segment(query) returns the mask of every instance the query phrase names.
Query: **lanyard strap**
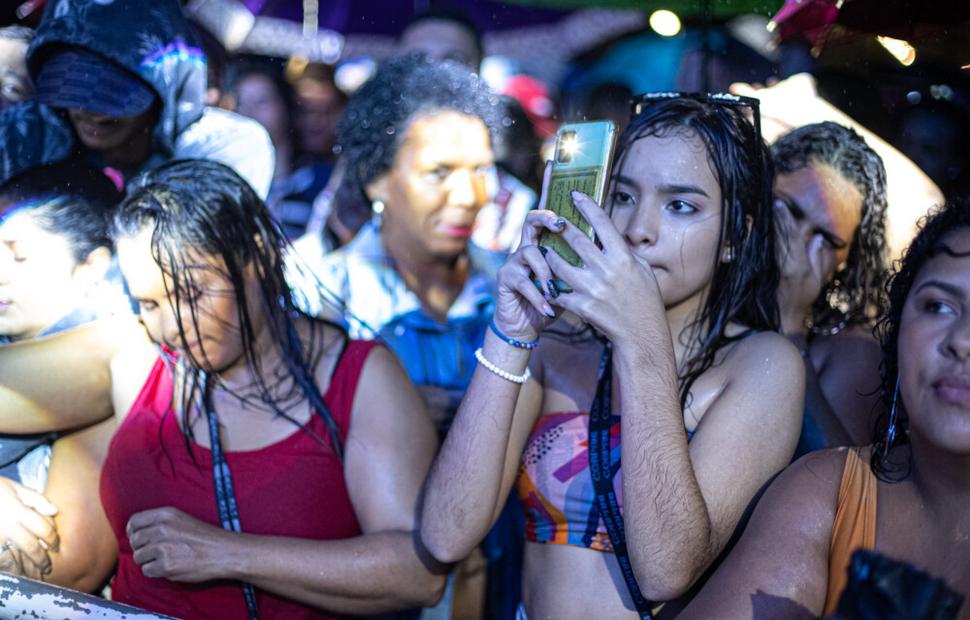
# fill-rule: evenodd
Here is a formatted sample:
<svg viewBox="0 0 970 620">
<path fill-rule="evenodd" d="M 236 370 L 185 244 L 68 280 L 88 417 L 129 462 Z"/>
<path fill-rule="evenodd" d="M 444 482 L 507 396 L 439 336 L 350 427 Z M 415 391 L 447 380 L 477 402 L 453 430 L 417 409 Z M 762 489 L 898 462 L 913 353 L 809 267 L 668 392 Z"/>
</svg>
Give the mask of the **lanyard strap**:
<svg viewBox="0 0 970 620">
<path fill-rule="evenodd" d="M 241 528 L 231 473 L 222 448 L 217 416 L 212 404 L 210 386 L 207 379 L 207 375 L 203 374 L 203 401 L 209 429 L 216 503 L 219 517 L 223 529 L 237 533 L 241 532 Z M 242 583 L 242 588 L 250 620 L 259 620 L 258 609 L 254 587 L 248 583 Z"/>
<path fill-rule="evenodd" d="M 640 618 L 644 620 L 652 620 L 651 604 L 642 595 L 632 568 L 626 544 L 624 525 L 613 483 L 614 474 L 621 468 L 619 460 L 613 465 L 610 446 L 612 369 L 611 343 L 607 342 L 601 358 L 596 393 L 589 415 L 589 466 L 596 496 L 597 507 L 604 522 L 625 582 Z"/>
</svg>

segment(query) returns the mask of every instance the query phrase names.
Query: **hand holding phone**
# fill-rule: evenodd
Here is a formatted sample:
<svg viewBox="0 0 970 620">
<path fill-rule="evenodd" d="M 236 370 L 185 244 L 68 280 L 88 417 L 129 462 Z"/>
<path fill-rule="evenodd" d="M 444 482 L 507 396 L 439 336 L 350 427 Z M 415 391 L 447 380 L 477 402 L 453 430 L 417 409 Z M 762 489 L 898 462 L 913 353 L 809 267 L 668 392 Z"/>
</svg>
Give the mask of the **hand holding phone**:
<svg viewBox="0 0 970 620">
<path fill-rule="evenodd" d="M 602 208 L 611 168 L 617 133 L 615 124 L 611 121 L 594 121 L 564 125 L 558 130 L 551 175 L 546 198 L 546 208 L 568 220 L 595 241 L 593 228 L 574 206 L 570 192 L 578 191 L 588 195 Z M 550 231 L 544 231 L 537 242 L 540 247 L 555 251 L 572 265 L 583 266 L 582 261 L 572 248 L 557 234 Z M 556 288 L 564 292 L 571 290 L 564 283 L 557 281 Z"/>
</svg>

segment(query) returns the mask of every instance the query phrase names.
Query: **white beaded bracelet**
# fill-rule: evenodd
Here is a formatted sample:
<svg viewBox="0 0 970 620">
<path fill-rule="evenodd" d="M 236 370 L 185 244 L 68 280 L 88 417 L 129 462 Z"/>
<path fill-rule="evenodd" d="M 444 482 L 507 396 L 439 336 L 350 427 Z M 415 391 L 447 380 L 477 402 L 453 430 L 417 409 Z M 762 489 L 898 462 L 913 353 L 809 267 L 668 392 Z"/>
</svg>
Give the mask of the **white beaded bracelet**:
<svg viewBox="0 0 970 620">
<path fill-rule="evenodd" d="M 522 375 L 515 375 L 500 368 L 485 358 L 481 347 L 475 351 L 475 357 L 482 366 L 491 372 L 508 381 L 519 384 L 523 384 L 532 376 L 528 366 Z"/>
</svg>

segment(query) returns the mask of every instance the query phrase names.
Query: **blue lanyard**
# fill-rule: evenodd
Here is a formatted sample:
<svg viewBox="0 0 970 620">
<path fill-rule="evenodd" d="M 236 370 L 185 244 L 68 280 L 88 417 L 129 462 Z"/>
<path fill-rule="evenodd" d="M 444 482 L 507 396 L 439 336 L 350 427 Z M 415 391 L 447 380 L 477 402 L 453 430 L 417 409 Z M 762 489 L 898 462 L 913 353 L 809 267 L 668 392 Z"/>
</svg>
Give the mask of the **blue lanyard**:
<svg viewBox="0 0 970 620">
<path fill-rule="evenodd" d="M 610 446 L 612 367 L 611 343 L 607 342 L 601 358 L 595 397 L 590 409 L 589 424 L 589 466 L 596 496 L 596 505 L 605 525 L 624 579 L 639 616 L 643 620 L 652 620 L 651 603 L 643 597 L 633 571 L 626 544 L 624 524 L 613 484 L 613 478 L 620 468 L 620 462 L 612 462 Z"/>
<path fill-rule="evenodd" d="M 240 533 L 241 528 L 231 472 L 222 449 L 217 416 L 211 401 L 211 393 L 207 375 L 201 371 L 203 387 L 203 401 L 209 429 L 216 503 L 220 521 L 224 530 Z M 242 583 L 242 588 L 250 620 L 259 620 L 258 609 L 254 587 L 248 583 Z"/>
</svg>

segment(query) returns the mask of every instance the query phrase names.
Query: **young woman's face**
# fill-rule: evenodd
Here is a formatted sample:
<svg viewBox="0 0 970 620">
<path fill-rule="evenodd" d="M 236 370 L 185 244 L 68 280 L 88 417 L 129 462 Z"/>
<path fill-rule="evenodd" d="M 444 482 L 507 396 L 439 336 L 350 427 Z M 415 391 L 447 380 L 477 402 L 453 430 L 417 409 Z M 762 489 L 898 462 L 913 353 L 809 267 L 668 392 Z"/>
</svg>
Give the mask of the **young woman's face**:
<svg viewBox="0 0 970 620">
<path fill-rule="evenodd" d="M 275 146 L 280 147 L 285 143 L 287 128 L 287 111 L 285 103 L 274 82 L 266 76 L 258 74 L 251 74 L 241 80 L 236 88 L 236 110 L 239 114 L 251 118 L 259 123 L 267 130 Z"/>
<path fill-rule="evenodd" d="M 144 227 L 137 235 L 122 238 L 117 241 L 117 251 L 120 268 L 128 284 L 130 293 L 139 306 L 139 316 L 152 339 L 173 349 L 190 352 L 192 356 L 206 371 L 219 371 L 228 368 L 243 358 L 243 352 L 238 307 L 232 283 L 224 274 L 225 267 L 221 260 L 208 256 L 201 256 L 186 268 L 191 272 L 192 288 L 188 291 L 184 281 L 178 283 L 180 289 L 178 303 L 174 290 L 175 284 L 156 262 L 152 254 L 152 227 Z M 252 282 L 247 282 L 247 299 L 251 298 L 249 289 Z"/>
<path fill-rule="evenodd" d="M 450 260 L 466 250 L 478 212 L 487 203 L 486 176 L 494 161 L 488 130 L 478 117 L 451 111 L 444 111 L 425 116 L 414 121 L 407 130 L 396 155 L 392 168 L 369 187 L 371 197 L 383 200 L 386 206 L 383 217 L 384 234 L 403 240 L 419 254 L 428 257 Z"/>
<path fill-rule="evenodd" d="M 910 432 L 947 451 L 960 454 L 970 454 L 970 228 L 961 228 L 945 234 L 940 243 L 947 249 L 926 262 L 917 275 L 905 303 L 901 319 L 898 342 L 900 393 L 910 420 Z"/>
<path fill-rule="evenodd" d="M 820 281 L 814 281 L 812 292 L 806 291 L 805 297 L 815 299 L 848 256 L 853 238 L 861 222 L 864 197 L 855 186 L 832 167 L 824 164 L 812 164 L 794 172 L 777 175 L 774 182 L 774 206 L 779 230 L 778 260 L 782 276 L 796 277 L 809 269 L 808 260 L 817 262 L 810 267 L 821 276 Z M 807 285 L 809 281 L 798 279 Z"/>
<path fill-rule="evenodd" d="M 607 207 L 612 209 L 612 219 L 639 261 L 654 272 L 666 307 L 671 308 L 705 293 L 711 281 L 716 261 L 721 253 L 718 242 L 721 225 L 722 193 L 709 161 L 706 146 L 696 134 L 685 130 L 669 132 L 661 137 L 649 136 L 635 141 L 626 152 L 618 170 L 614 171 Z"/>
<path fill-rule="evenodd" d="M 45 329 L 51 326 L 78 306 L 88 291 L 84 278 L 79 277 L 72 247 L 67 238 L 44 229 L 30 211 L 20 210 L 0 219 L 0 335 L 17 340 L 32 338 Z"/>
</svg>

